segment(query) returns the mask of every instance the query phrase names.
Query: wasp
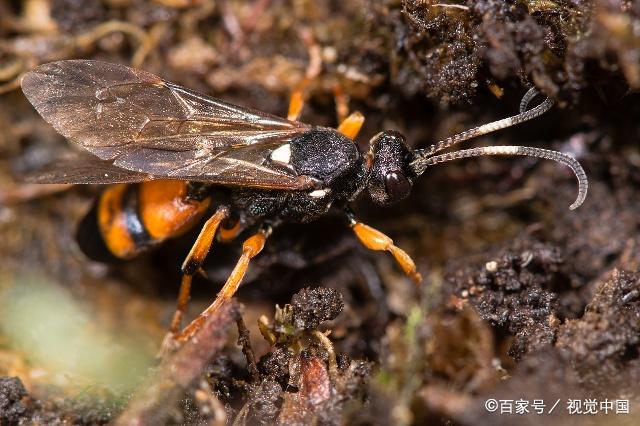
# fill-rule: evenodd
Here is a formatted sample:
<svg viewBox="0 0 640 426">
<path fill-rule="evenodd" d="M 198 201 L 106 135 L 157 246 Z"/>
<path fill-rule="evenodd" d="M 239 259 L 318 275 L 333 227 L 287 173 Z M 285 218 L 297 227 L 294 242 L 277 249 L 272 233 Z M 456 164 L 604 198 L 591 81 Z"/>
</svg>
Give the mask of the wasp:
<svg viewBox="0 0 640 426">
<path fill-rule="evenodd" d="M 365 117 L 354 111 L 336 129 L 311 125 L 298 121 L 305 101 L 299 92 L 294 92 L 286 119 L 253 109 L 234 105 L 166 81 L 148 72 L 113 63 L 85 60 L 67 60 L 44 64 L 27 73 L 22 80 L 23 92 L 42 117 L 64 136 L 84 149 L 87 153 L 67 161 L 61 161 L 27 178 L 38 183 L 109 184 L 79 228 L 79 245 L 92 258 L 130 259 L 205 222 L 181 268 L 182 276 L 176 311 L 172 320 L 170 335 L 177 341 L 185 341 L 197 331 L 207 317 L 235 294 L 252 259 L 260 253 L 273 230 L 283 223 L 315 221 L 333 208 L 342 210 L 357 239 L 368 249 L 389 251 L 403 271 L 416 282 L 422 280 L 411 257 L 383 233 L 359 221 L 349 206 L 362 193 L 366 191 L 374 202 L 385 207 L 408 197 L 416 179 L 430 166 L 456 159 L 489 155 L 522 155 L 554 160 L 570 167 L 579 181 L 578 197 L 570 208 L 575 210 L 585 199 L 588 185 L 584 170 L 575 158 L 560 152 L 524 146 L 489 146 L 439 153 L 454 144 L 529 120 L 549 110 L 554 103 L 548 97 L 531 109 L 528 104 L 539 94 L 532 88 L 521 101 L 519 114 L 456 134 L 425 149 L 410 150 L 402 133 L 388 129 L 370 139 L 367 152 L 361 152 L 355 141 Z M 230 241 L 245 234 L 239 259 L 213 303 L 183 330 L 180 325 L 190 293 L 192 277 L 198 272 L 214 241 Z"/>
</svg>

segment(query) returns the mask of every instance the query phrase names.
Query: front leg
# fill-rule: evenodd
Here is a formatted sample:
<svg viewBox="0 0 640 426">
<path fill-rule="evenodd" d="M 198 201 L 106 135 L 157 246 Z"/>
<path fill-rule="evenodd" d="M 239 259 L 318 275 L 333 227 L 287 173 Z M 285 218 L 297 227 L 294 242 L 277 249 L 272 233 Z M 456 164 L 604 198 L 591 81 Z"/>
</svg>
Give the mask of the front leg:
<svg viewBox="0 0 640 426">
<path fill-rule="evenodd" d="M 393 256 L 398 264 L 407 275 L 413 279 L 417 285 L 423 280 L 421 274 L 417 272 L 416 266 L 413 260 L 405 251 L 394 245 L 393 240 L 380 231 L 356 220 L 352 213 L 347 213 L 350 222 L 350 226 L 361 243 L 369 249 L 379 251 L 389 251 Z"/>
</svg>

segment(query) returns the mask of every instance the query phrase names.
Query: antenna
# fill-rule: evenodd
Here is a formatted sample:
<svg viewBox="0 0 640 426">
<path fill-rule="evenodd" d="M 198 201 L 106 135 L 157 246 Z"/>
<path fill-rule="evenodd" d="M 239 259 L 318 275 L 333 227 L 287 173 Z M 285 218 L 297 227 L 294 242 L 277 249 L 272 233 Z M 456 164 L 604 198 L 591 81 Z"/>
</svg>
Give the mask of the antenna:
<svg viewBox="0 0 640 426">
<path fill-rule="evenodd" d="M 573 210 L 580 206 L 585 200 L 588 189 L 588 179 L 582 167 L 574 157 L 567 154 L 556 151 L 539 148 L 520 146 L 489 146 L 455 151 L 438 155 L 434 154 L 466 140 L 490 133 L 519 124 L 537 117 L 549 110 L 553 105 L 553 101 L 548 98 L 534 108 L 527 110 L 529 104 L 539 93 L 535 88 L 531 88 L 523 97 L 520 103 L 520 113 L 510 117 L 473 128 L 451 136 L 432 145 L 428 148 L 414 151 L 414 157 L 410 164 L 411 169 L 418 176 L 422 174 L 427 167 L 444 162 L 465 158 L 484 156 L 528 156 L 552 160 L 570 167 L 576 176 L 579 185 L 577 198 L 569 208 Z"/>
</svg>

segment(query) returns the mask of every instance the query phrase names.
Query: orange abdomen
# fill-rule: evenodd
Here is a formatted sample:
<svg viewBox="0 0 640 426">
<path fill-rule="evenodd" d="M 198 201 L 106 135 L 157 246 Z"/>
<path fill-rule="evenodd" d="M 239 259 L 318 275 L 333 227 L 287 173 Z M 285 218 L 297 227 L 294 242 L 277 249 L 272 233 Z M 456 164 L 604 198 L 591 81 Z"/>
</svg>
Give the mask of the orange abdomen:
<svg viewBox="0 0 640 426">
<path fill-rule="evenodd" d="M 211 197 L 198 200 L 189 197 L 189 182 L 173 180 L 146 181 L 139 184 L 120 184 L 109 186 L 101 195 L 96 205 L 83 222 L 78 233 L 78 241 L 85 254 L 97 260 L 107 260 L 108 255 L 117 259 L 129 259 L 146 250 L 161 243 L 166 239 L 178 236 L 186 232 L 199 222 L 211 203 Z"/>
</svg>

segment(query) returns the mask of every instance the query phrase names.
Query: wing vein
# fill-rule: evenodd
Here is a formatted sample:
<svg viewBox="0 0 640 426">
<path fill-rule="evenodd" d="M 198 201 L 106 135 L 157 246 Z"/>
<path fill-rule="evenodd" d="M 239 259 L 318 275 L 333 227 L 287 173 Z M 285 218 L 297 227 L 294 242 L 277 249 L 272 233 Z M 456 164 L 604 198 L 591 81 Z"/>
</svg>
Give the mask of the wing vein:
<svg viewBox="0 0 640 426">
<path fill-rule="evenodd" d="M 122 65 L 88 60 L 66 60 L 41 65 L 24 76 L 22 83 L 24 93 L 41 115 L 62 134 L 97 157 L 96 161 L 105 161 L 125 179 L 160 179 L 175 176 L 219 184 L 271 188 L 305 189 L 311 186 L 312 178 L 289 173 L 269 164 L 268 159 L 273 150 L 312 128 L 308 125 L 282 118 L 256 110 L 235 105 L 182 87 L 149 73 Z M 99 168 L 80 167 L 92 181 L 100 181 Z"/>
</svg>

